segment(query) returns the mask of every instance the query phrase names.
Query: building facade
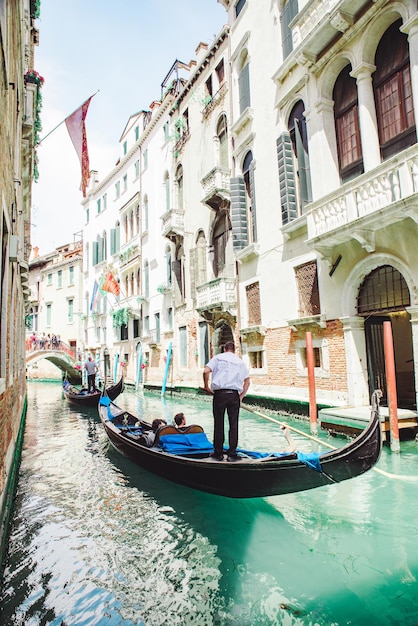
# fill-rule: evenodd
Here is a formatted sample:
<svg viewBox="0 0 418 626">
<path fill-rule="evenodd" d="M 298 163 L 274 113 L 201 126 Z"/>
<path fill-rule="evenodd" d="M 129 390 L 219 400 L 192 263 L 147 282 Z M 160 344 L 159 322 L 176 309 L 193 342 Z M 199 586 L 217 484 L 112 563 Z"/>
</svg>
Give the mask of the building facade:
<svg viewBox="0 0 418 626">
<path fill-rule="evenodd" d="M 168 353 L 173 350 L 170 381 L 177 386 L 199 388 L 203 365 L 231 337 L 250 368 L 252 394 L 304 402 L 308 400 L 306 332 L 312 335 L 318 403 L 336 406 L 369 405 L 371 392 L 378 387 L 386 394 L 382 323 L 390 320 L 393 337 L 399 406 L 416 409 L 417 379 L 417 271 L 416 254 L 417 150 L 415 110 L 418 94 L 416 37 L 417 10 L 413 2 L 281 1 L 261 4 L 255 0 L 219 0 L 226 10 L 228 22 L 211 45 L 199 44 L 194 62 L 174 64 L 162 85 L 161 99 L 130 119 L 120 141 L 121 155 L 115 170 L 92 188 L 84 204 L 90 218 L 85 233 L 86 310 L 95 280 L 109 271 L 119 284 L 120 296 L 106 295 L 101 327 L 87 310 L 88 332 L 93 332 L 97 348 L 126 363 L 128 379 L 160 386 L 165 373 Z M 88 245 L 103 252 L 89 261 Z M 103 212 L 103 194 L 115 196 Z"/>
<path fill-rule="evenodd" d="M 29 276 L 30 298 L 27 322 L 27 350 L 35 351 L 42 350 L 52 350 L 57 347 L 64 349 L 80 359 L 84 356 L 83 330 L 84 326 L 83 299 L 83 243 L 80 239 L 62 246 L 47 255 L 39 256 L 37 246 L 33 250 L 33 256 L 29 263 Z M 62 370 L 46 359 L 38 359 L 33 364 L 27 363 L 27 378 L 54 379 L 61 379 L 63 374 Z M 36 337 L 36 346 L 32 340 L 34 333 Z"/>
<path fill-rule="evenodd" d="M 28 262 L 30 251 L 30 220 L 32 179 L 36 174 L 35 143 L 40 106 L 40 92 L 43 80 L 34 70 L 34 48 L 38 41 L 39 34 L 35 25 L 38 14 L 37 4 L 28 0 L 17 0 L 13 2 L 3 2 L 0 11 L 0 190 L 0 282 L 0 503 L 0 552 L 3 548 L 8 516 L 10 511 L 16 462 L 23 430 L 26 402 L 25 351 L 25 322 L 30 292 Z"/>
</svg>

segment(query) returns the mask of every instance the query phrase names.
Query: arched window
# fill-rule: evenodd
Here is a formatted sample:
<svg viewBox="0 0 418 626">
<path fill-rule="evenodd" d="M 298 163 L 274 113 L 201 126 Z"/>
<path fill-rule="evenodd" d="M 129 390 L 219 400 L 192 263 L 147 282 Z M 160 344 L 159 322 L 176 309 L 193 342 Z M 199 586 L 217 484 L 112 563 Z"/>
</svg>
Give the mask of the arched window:
<svg viewBox="0 0 418 626">
<path fill-rule="evenodd" d="M 134 235 L 134 211 L 132 210 L 131 209 L 129 217 L 130 219 L 130 239 L 132 239 Z"/>
<path fill-rule="evenodd" d="M 168 172 L 166 172 L 165 175 L 164 179 L 165 195 L 166 211 L 170 211 L 170 181 Z"/>
<path fill-rule="evenodd" d="M 143 231 L 148 231 L 148 217 L 149 211 L 148 200 L 148 196 L 146 195 L 144 196 L 143 205 Z"/>
<path fill-rule="evenodd" d="M 181 211 L 184 209 L 184 197 L 183 193 L 184 189 L 183 182 L 183 169 L 182 165 L 179 165 L 176 172 L 177 195 L 177 209 Z"/>
<path fill-rule="evenodd" d="M 214 225 L 212 236 L 213 256 L 213 272 L 215 277 L 222 273 L 226 264 L 226 251 L 229 235 L 229 231 L 231 230 L 231 226 L 229 216 L 226 211 L 219 212 L 219 214 Z"/>
<path fill-rule="evenodd" d="M 136 230 L 136 234 L 139 234 L 140 232 L 140 208 L 138 204 L 135 209 L 135 214 Z"/>
<path fill-rule="evenodd" d="M 227 121 L 226 114 L 222 114 L 220 118 L 217 125 L 217 135 L 219 143 L 219 166 L 223 169 L 227 170 L 229 168 L 228 147 L 228 140 Z"/>
<path fill-rule="evenodd" d="M 376 70 L 373 76 L 379 133 L 382 156 L 385 159 L 415 143 L 416 139 L 415 123 L 410 72 L 409 51 L 407 35 L 400 32 L 402 21 L 398 20 L 387 29 L 378 46 L 375 59 Z"/>
<path fill-rule="evenodd" d="M 306 204 L 312 201 L 311 181 L 307 129 L 305 115 L 305 107 L 303 101 L 299 100 L 294 106 L 289 117 L 288 128 L 293 149 L 294 155 L 295 167 L 297 178 L 297 189 L 298 195 L 299 213 L 304 213 L 304 208 Z"/>
<path fill-rule="evenodd" d="M 166 266 L 166 275 L 167 285 L 171 287 L 172 281 L 172 261 L 171 250 L 169 246 L 168 245 L 165 252 Z"/>
<path fill-rule="evenodd" d="M 401 310 L 410 305 L 410 293 L 406 281 L 400 272 L 396 269 L 389 265 L 384 265 L 371 272 L 364 280 L 359 290 L 357 305 L 357 310 L 359 315 L 368 315 L 385 311 Z"/>
<path fill-rule="evenodd" d="M 257 241 L 257 234 L 255 210 L 255 200 L 253 156 L 251 151 L 248 151 L 244 159 L 243 166 L 243 173 L 247 198 L 247 220 L 248 244 Z"/>
<path fill-rule="evenodd" d="M 196 283 L 198 286 L 203 284 L 207 282 L 207 244 L 205 235 L 203 231 L 199 231 L 196 243 Z"/>
<path fill-rule="evenodd" d="M 139 269 L 137 270 L 136 281 L 136 294 L 139 295 L 140 295 L 141 277 L 141 270 Z"/>
<path fill-rule="evenodd" d="M 339 165 L 341 180 L 345 181 L 363 172 L 363 165 L 358 110 L 358 97 L 356 80 L 350 76 L 351 66 L 347 65 L 340 73 L 336 81 L 333 92 L 335 124 L 338 153 Z"/>
</svg>

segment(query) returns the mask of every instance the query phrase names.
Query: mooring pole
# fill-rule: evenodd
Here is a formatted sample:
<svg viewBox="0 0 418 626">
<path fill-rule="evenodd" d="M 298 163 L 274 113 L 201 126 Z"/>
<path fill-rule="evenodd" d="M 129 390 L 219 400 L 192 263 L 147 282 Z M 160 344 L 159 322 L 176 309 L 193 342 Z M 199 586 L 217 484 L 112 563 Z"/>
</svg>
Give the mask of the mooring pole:
<svg viewBox="0 0 418 626">
<path fill-rule="evenodd" d="M 397 405 L 397 398 L 396 379 L 392 329 L 390 320 L 383 322 L 384 340 L 385 365 L 386 369 L 386 377 L 388 401 L 390 426 L 390 436 L 391 438 L 390 445 L 392 452 L 400 452 L 399 431 Z"/>
<path fill-rule="evenodd" d="M 314 356 L 312 340 L 312 333 L 308 331 L 306 334 L 306 351 L 308 375 L 309 397 L 309 405 L 310 427 L 312 434 L 317 434 L 318 430 L 317 419 L 316 391 L 315 386 L 314 363 Z"/>
</svg>

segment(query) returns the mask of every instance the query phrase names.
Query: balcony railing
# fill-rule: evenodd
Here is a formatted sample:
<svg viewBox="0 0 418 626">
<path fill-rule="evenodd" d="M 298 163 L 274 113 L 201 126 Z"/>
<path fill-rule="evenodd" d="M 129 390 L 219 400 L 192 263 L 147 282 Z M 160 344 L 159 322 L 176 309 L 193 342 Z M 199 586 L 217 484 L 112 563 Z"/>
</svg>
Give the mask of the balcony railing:
<svg viewBox="0 0 418 626">
<path fill-rule="evenodd" d="M 355 18 L 368 3 L 368 0 L 313 0 L 304 6 L 291 23 L 293 46 L 294 49 L 298 48 L 301 52 L 305 52 L 310 57 L 314 58 L 333 41 L 337 33 L 343 33 L 354 23 Z"/>
<path fill-rule="evenodd" d="M 127 248 L 122 250 L 119 255 L 120 266 L 121 268 L 140 257 L 139 245 L 132 245 Z"/>
<path fill-rule="evenodd" d="M 203 117 L 206 118 L 208 117 L 216 106 L 222 102 L 227 91 L 227 86 L 225 81 L 217 91 L 204 108 L 202 112 Z"/>
<path fill-rule="evenodd" d="M 158 329 L 150 329 L 147 334 L 148 334 L 148 344 L 151 345 L 156 345 L 160 344 L 161 339 L 160 334 L 160 330 Z"/>
<path fill-rule="evenodd" d="M 170 239 L 174 239 L 176 236 L 184 236 L 184 211 L 176 210 L 170 210 L 163 214 L 162 218 L 162 231 L 164 236 Z"/>
<path fill-rule="evenodd" d="M 216 308 L 231 311 L 231 309 L 235 310 L 236 306 L 236 285 L 234 279 L 222 278 L 218 278 L 197 287 L 197 310 L 207 310 Z"/>
<path fill-rule="evenodd" d="M 382 224 L 389 222 L 398 218 L 393 212 L 392 205 L 418 192 L 418 144 L 396 155 L 371 171 L 359 176 L 319 201 L 311 204 L 307 215 L 308 239 L 314 239 L 350 224 L 357 220 L 363 220 L 358 225 L 374 218 Z M 391 210 L 386 212 L 384 209 L 390 206 Z"/>
<path fill-rule="evenodd" d="M 203 187 L 204 195 L 203 202 L 207 204 L 214 209 L 218 208 L 224 199 L 229 200 L 230 196 L 230 171 L 219 167 L 215 167 L 202 179 L 201 183 Z"/>
</svg>

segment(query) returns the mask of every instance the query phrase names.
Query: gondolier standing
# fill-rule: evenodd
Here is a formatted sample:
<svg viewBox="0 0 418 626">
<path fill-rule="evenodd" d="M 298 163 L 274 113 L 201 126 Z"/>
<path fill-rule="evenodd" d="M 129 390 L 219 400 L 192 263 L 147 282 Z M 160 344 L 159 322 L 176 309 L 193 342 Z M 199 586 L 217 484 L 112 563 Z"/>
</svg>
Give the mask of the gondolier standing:
<svg viewBox="0 0 418 626">
<path fill-rule="evenodd" d="M 241 401 L 247 393 L 250 383 L 248 368 L 244 363 L 235 353 L 235 345 L 231 340 L 225 343 L 224 352 L 215 356 L 206 364 L 203 374 L 204 387 L 206 391 L 213 394 L 214 438 L 214 451 L 213 458 L 219 461 L 223 460 L 223 449 L 225 436 L 224 427 L 225 410 L 228 414 L 229 426 L 229 448 L 227 452 L 227 461 L 232 462 L 240 459 L 236 452 L 238 441 L 238 420 Z M 209 377 L 211 373 L 211 384 L 209 387 Z"/>
<path fill-rule="evenodd" d="M 93 394 L 96 390 L 96 385 L 95 381 L 97 370 L 98 369 L 96 363 L 90 355 L 85 364 L 85 368 L 87 372 L 88 386 L 88 392 Z"/>
</svg>

